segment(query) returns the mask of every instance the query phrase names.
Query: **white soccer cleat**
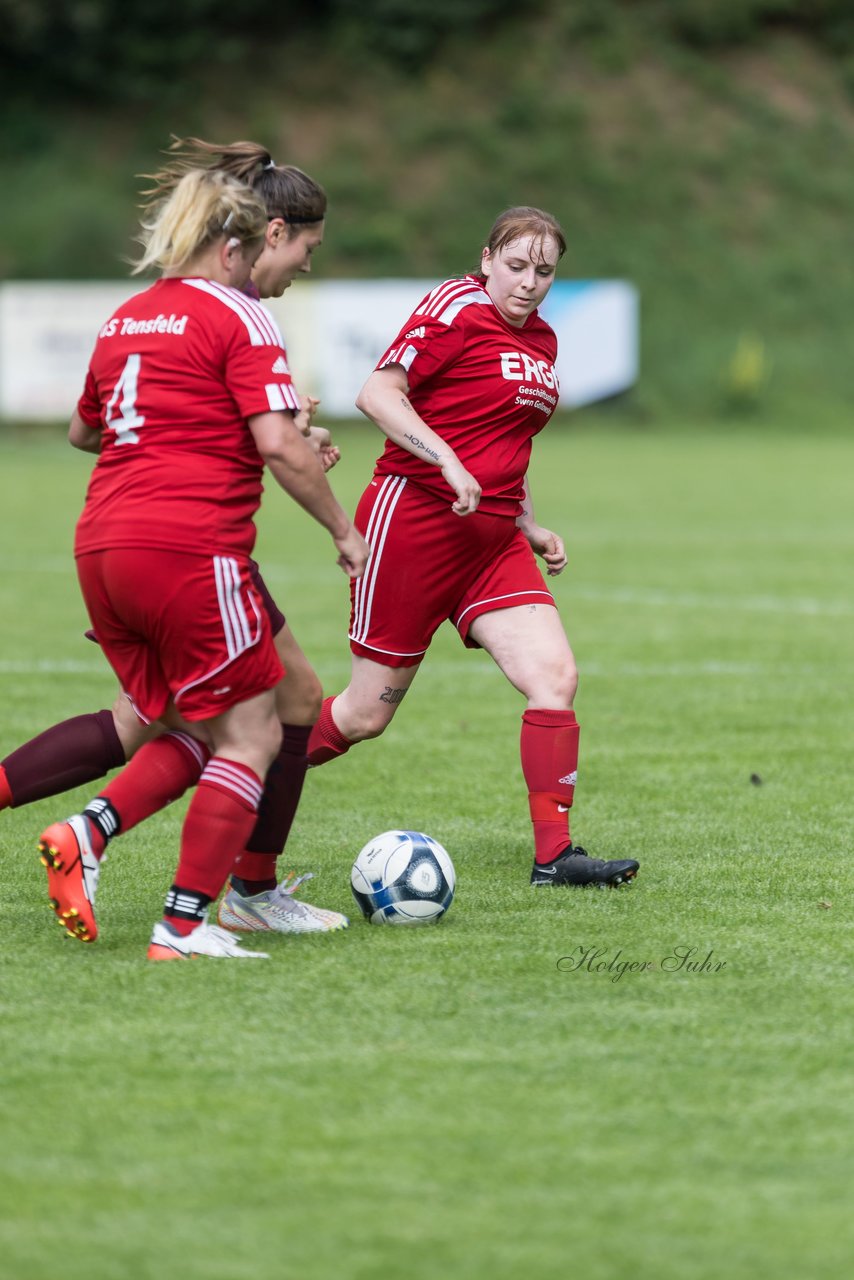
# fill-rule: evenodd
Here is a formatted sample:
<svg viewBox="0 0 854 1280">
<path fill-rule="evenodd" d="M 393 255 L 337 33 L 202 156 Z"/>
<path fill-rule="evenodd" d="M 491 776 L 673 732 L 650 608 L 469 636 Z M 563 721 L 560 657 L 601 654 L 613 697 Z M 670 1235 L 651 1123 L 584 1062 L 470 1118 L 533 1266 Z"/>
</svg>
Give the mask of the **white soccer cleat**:
<svg viewBox="0 0 854 1280">
<path fill-rule="evenodd" d="M 292 874 L 275 888 L 252 896 L 242 896 L 231 886 L 219 904 L 218 922 L 224 929 L 237 932 L 272 931 L 281 933 L 298 934 L 337 931 L 347 928 L 350 920 L 339 912 L 316 907 L 293 897 L 300 884 L 313 876 L 311 872 L 294 879 Z"/>
<path fill-rule="evenodd" d="M 224 930 L 205 921 L 186 936 L 178 935 L 164 920 L 155 923 L 147 954 L 149 960 L 159 961 L 191 959 L 200 956 L 219 958 L 249 959 L 254 958 L 269 958 L 266 953 L 243 950 L 238 940 Z"/>
</svg>

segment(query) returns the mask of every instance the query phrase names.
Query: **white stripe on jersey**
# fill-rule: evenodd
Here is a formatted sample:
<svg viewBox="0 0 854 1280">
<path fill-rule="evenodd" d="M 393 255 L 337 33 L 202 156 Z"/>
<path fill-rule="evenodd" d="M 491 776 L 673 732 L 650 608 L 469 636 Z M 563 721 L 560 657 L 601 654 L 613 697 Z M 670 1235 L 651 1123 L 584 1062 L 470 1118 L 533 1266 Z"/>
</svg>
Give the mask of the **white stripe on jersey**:
<svg viewBox="0 0 854 1280">
<path fill-rule="evenodd" d="M 202 772 L 200 782 L 214 783 L 223 789 L 228 790 L 256 810 L 261 798 L 263 788 L 259 780 L 228 760 L 218 757 L 213 757 Z"/>
<path fill-rule="evenodd" d="M 481 287 L 473 287 L 471 281 L 451 280 L 436 288 L 427 298 L 422 306 L 413 313 L 410 324 L 418 317 L 423 316 L 429 317 L 449 326 L 454 320 L 462 309 L 471 304 L 480 305 L 493 305 L 490 296 Z M 400 364 L 406 371 L 410 370 L 419 353 L 417 348 L 410 344 L 404 339 L 403 343 L 391 350 L 377 368 L 384 368 L 394 364 Z"/>
<path fill-rule="evenodd" d="M 284 342 L 277 325 L 268 311 L 259 303 L 237 289 L 222 285 L 214 281 L 197 278 L 186 278 L 184 283 L 218 299 L 241 319 L 249 334 L 251 345 L 256 346 L 270 345 L 284 348 Z"/>
<path fill-rule="evenodd" d="M 474 286 L 471 280 L 455 278 L 446 281 L 434 288 L 425 300 L 423 304 L 415 314 L 430 316 L 437 315 L 455 295 L 472 292 Z"/>
<path fill-rule="evenodd" d="M 455 296 L 437 318 L 442 323 L 450 325 L 462 309 L 469 305 L 493 305 L 491 298 L 484 290 L 479 290 L 460 296 Z"/>
<path fill-rule="evenodd" d="M 412 316 L 424 315 L 435 319 L 449 326 L 461 309 L 472 303 L 482 305 L 493 305 L 488 293 L 480 286 L 469 280 L 452 279 L 443 283 L 431 292 L 421 307 Z"/>
<path fill-rule="evenodd" d="M 270 410 L 275 411 L 288 409 L 298 413 L 301 407 L 298 395 L 292 386 L 278 383 L 264 384 Z"/>
<path fill-rule="evenodd" d="M 240 593 L 240 577 L 238 565 L 235 558 L 216 556 L 213 559 L 220 613 L 223 625 L 229 659 L 233 659 L 252 645 L 249 623 Z"/>
<path fill-rule="evenodd" d="M 382 362 L 379 368 L 384 368 L 392 364 L 399 364 L 407 370 L 409 370 L 418 352 L 414 346 L 408 345 L 395 348 Z"/>
<path fill-rule="evenodd" d="M 354 623 L 350 638 L 362 642 L 370 627 L 370 616 L 376 579 L 389 526 L 397 503 L 406 485 L 406 477 L 388 476 L 381 482 L 379 495 L 373 507 L 365 537 L 371 549 L 364 575 L 356 581 L 354 604 Z"/>
</svg>

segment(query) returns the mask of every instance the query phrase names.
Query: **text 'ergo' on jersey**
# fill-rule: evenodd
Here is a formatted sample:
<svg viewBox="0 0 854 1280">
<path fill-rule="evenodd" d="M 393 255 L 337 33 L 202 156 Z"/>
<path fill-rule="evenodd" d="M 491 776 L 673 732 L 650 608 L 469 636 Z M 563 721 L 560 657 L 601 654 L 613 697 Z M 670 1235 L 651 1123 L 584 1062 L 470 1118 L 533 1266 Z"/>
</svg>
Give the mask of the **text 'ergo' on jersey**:
<svg viewBox="0 0 854 1280">
<path fill-rule="evenodd" d="M 482 485 L 481 511 L 518 516 L 533 438 L 545 425 L 556 407 L 560 390 L 556 373 L 557 341 L 554 331 L 535 311 L 520 328 L 507 322 L 495 306 L 480 278 L 472 276 L 443 282 L 422 300 L 376 367 L 399 364 L 407 371 L 410 401 L 421 418 L 453 449 L 462 464 Z M 455 496 L 437 468 L 388 440 L 376 469 L 377 475 L 403 475 L 451 502 Z"/>
</svg>

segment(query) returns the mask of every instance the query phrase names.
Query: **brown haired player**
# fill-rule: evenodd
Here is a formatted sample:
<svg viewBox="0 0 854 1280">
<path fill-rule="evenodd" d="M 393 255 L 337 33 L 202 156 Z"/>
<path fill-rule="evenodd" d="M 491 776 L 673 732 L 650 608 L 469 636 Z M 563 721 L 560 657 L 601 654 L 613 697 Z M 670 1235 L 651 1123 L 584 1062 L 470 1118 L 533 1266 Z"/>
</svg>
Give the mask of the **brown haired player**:
<svg viewBox="0 0 854 1280">
<path fill-rule="evenodd" d="M 345 753 L 353 743 L 383 733 L 415 676 L 439 625 L 450 618 L 467 647 L 483 647 L 528 703 L 522 717 L 521 757 L 534 833 L 533 885 L 617 885 L 633 879 L 639 864 L 633 859 L 600 861 L 571 843 L 568 820 L 576 779 L 579 729 L 572 707 L 578 678 L 574 659 L 552 596 L 533 556 L 540 554 L 550 575 L 561 573 L 567 562 L 562 538 L 536 522 L 527 475 L 533 437 L 546 425 L 558 401 L 555 333 L 537 312 L 553 281 L 566 242 L 557 220 L 537 208 L 516 207 L 500 215 L 492 230 L 477 273 L 438 285 L 415 309 L 362 389 L 357 404 L 388 438 L 355 516 L 372 549 L 364 576 L 351 588 L 351 682 L 339 696 L 326 699 L 309 742 L 309 764 L 318 765 Z"/>
</svg>

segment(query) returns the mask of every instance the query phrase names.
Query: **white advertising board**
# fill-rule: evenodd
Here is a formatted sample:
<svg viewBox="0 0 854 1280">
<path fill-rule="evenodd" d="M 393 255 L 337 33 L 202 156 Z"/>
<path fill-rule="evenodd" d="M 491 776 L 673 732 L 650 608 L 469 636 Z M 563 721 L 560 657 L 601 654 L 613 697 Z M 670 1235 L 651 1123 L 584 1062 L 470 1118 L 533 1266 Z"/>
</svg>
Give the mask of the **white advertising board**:
<svg viewBox="0 0 854 1280">
<path fill-rule="evenodd" d="M 7 283 L 0 286 L 0 416 L 19 421 L 68 420 L 82 389 L 86 370 L 99 327 L 134 289 L 125 283 Z"/>
<path fill-rule="evenodd" d="M 129 282 L 93 283 L 12 282 L 0 285 L 0 418 L 17 421 L 66 421 L 78 398 L 98 328 L 135 289 Z M 354 400 L 366 377 L 418 302 L 437 282 L 422 280 L 299 281 L 280 299 L 267 303 L 283 331 L 297 388 L 321 398 L 323 414 L 333 417 L 355 417 Z M 636 381 L 638 370 L 638 300 L 635 288 L 624 281 L 558 281 L 552 288 L 541 312 L 558 333 L 561 407 L 576 407 L 623 392 Z"/>
</svg>

